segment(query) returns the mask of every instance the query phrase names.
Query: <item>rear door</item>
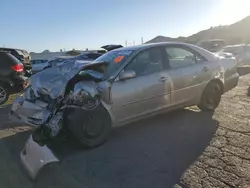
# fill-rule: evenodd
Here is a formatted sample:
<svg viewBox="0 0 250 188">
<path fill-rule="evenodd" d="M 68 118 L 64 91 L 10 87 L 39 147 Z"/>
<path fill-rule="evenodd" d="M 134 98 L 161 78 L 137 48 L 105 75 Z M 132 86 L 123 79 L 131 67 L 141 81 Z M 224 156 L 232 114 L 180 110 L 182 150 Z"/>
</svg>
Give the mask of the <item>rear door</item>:
<svg viewBox="0 0 250 188">
<path fill-rule="evenodd" d="M 145 115 L 149 113 L 155 112 L 162 109 L 166 107 L 170 104 L 170 84 L 166 70 L 164 70 L 164 63 L 162 54 L 162 48 L 155 47 L 143 51 L 136 55 L 129 63 L 124 70 L 134 70 L 136 74 L 135 78 L 128 79 L 123 81 L 117 80 L 112 84 L 111 93 L 112 100 L 113 104 L 112 106 L 112 110 L 116 119 L 120 122 L 127 121 L 132 118 L 134 118 Z"/>
<path fill-rule="evenodd" d="M 165 47 L 165 50 L 169 65 L 169 69 L 168 73 L 170 77 L 172 86 L 171 99 L 171 105 L 189 105 L 195 102 L 199 96 L 202 91 L 202 89 L 207 82 L 211 74 L 212 64 L 206 61 L 206 59 L 196 52 L 189 48 L 183 45 L 169 45 Z"/>
</svg>

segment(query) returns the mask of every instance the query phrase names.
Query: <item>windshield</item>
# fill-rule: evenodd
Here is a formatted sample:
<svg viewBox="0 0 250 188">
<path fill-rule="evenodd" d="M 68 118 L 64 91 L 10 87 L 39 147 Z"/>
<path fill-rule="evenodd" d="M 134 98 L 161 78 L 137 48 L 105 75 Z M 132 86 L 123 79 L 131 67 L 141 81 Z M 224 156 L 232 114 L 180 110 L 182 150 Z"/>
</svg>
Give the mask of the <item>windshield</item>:
<svg viewBox="0 0 250 188">
<path fill-rule="evenodd" d="M 119 51 L 111 51 L 103 55 L 96 59 L 93 63 L 98 62 L 105 62 L 106 66 L 106 71 L 105 69 L 104 78 L 102 79 L 107 79 L 111 77 L 114 72 L 125 62 L 132 53 L 134 51 L 128 50 L 121 50 Z"/>
</svg>

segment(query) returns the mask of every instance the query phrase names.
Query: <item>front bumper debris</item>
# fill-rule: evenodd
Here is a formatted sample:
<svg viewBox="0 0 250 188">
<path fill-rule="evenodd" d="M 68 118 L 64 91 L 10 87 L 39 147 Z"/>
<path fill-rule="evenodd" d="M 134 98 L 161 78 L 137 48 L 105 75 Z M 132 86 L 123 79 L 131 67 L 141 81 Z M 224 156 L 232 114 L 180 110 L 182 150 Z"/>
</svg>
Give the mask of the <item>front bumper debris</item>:
<svg viewBox="0 0 250 188">
<path fill-rule="evenodd" d="M 35 180 L 40 169 L 44 166 L 49 163 L 55 162 L 59 162 L 58 158 L 54 155 L 52 151 L 45 145 L 46 146 L 41 146 L 36 143 L 33 139 L 32 136 L 30 136 L 27 141 L 23 150 L 22 150 L 20 154 L 21 162 L 24 167 L 27 171 L 29 176 L 32 180 Z"/>
<path fill-rule="evenodd" d="M 19 96 L 21 97 L 17 97 L 12 104 L 11 110 L 10 113 L 10 117 L 14 120 L 20 121 L 22 122 L 36 127 L 43 124 L 48 118 L 51 114 L 46 108 L 48 105 L 48 104 L 38 100 L 34 103 L 25 100 L 23 96 Z"/>
</svg>

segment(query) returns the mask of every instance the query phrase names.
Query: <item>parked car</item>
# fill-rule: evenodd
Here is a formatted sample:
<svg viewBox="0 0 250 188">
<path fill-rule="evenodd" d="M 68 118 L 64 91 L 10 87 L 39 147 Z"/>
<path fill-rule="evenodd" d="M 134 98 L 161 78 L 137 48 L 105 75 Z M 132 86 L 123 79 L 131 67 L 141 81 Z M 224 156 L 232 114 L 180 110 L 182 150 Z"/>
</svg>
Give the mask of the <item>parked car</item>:
<svg viewBox="0 0 250 188">
<path fill-rule="evenodd" d="M 221 39 L 214 39 L 210 40 L 203 40 L 198 42 L 197 45 L 211 52 L 216 52 L 220 50 L 225 46 L 226 46 L 226 44 L 225 40 Z"/>
<path fill-rule="evenodd" d="M 18 61 L 14 56 L 7 52 L 0 52 L 0 105 L 5 103 L 8 99 L 10 94 L 12 94 L 16 92 L 22 91 L 25 85 L 25 81 L 28 79 L 25 76 L 24 78 L 23 64 Z"/>
<path fill-rule="evenodd" d="M 105 53 L 109 51 L 123 47 L 122 45 L 117 45 L 112 44 L 108 45 L 105 45 L 100 48 L 102 48 L 105 50 L 98 50 L 95 52 L 84 52 L 81 54 L 73 57 L 71 56 L 64 56 L 58 57 L 54 59 L 49 61 L 47 67 L 45 67 L 45 69 L 48 68 L 55 66 L 57 66 L 67 62 L 71 62 L 71 63 L 76 61 L 77 60 L 92 61 L 99 57 Z"/>
<path fill-rule="evenodd" d="M 102 48 L 106 50 L 106 51 L 110 51 L 116 49 L 124 47 L 121 45 L 117 45 L 111 44 L 109 45 L 105 45 L 100 48 Z"/>
<path fill-rule="evenodd" d="M 25 50 L 12 48 L 0 48 L 0 51 L 3 51 L 11 53 L 14 57 L 15 57 L 23 64 L 24 68 L 24 72 L 26 76 L 30 76 L 31 74 L 31 70 L 30 57 L 29 53 Z"/>
<path fill-rule="evenodd" d="M 89 52 L 83 52 L 82 54 L 75 56 L 71 57 L 73 56 L 61 56 L 52 60 L 51 60 L 48 62 L 48 66 L 44 69 L 60 65 L 66 63 L 71 63 L 69 62 L 73 63 L 77 60 L 92 61 L 101 56 L 102 54 L 103 53 Z"/>
<path fill-rule="evenodd" d="M 44 59 L 35 59 L 30 61 L 31 62 L 32 70 L 32 74 L 34 74 L 43 70 L 45 70 L 43 69 L 49 65 L 48 62 L 48 60 Z"/>
<path fill-rule="evenodd" d="M 250 45 L 240 44 L 238 45 L 234 45 L 226 46 L 221 50 L 218 52 L 223 53 L 229 53 L 233 54 L 233 56 L 237 59 L 238 65 L 250 65 Z"/>
<path fill-rule="evenodd" d="M 148 115 L 192 105 L 196 105 L 202 110 L 215 110 L 219 104 L 222 94 L 233 88 L 237 85 L 239 75 L 236 70 L 236 63 L 234 58 L 217 57 L 214 54 L 193 45 L 182 43 L 158 43 L 122 48 L 111 51 L 103 55 L 91 63 L 84 63 L 77 61 L 71 64 L 67 63 L 59 66 L 48 69 L 37 75 L 32 76 L 23 96 L 17 98 L 12 106 L 11 114 L 28 123 L 38 127 L 34 137 L 40 142 L 42 137 L 38 136 L 42 130 L 43 139 L 54 138 L 63 127 L 62 121 L 84 145 L 91 147 L 98 145 L 105 140 L 111 127 L 132 121 L 136 119 L 150 116 Z"/>
</svg>

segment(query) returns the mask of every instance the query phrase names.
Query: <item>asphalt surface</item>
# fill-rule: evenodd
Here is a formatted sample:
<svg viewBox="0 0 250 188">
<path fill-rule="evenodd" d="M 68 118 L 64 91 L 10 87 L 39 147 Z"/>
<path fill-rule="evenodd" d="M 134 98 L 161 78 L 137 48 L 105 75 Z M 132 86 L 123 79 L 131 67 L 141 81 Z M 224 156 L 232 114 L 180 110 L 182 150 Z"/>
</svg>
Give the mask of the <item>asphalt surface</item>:
<svg viewBox="0 0 250 188">
<path fill-rule="evenodd" d="M 97 148 L 89 150 L 82 148 L 72 137 L 63 135 L 52 144 L 52 148 L 60 159 L 60 163 L 45 167 L 39 175 L 37 181 L 33 182 L 28 178 L 20 163 L 19 153 L 30 133 L 30 127 L 13 123 L 7 119 L 8 108 L 0 108 L 0 188 L 7 188 L 23 187 L 28 188 L 65 188 L 82 188 L 86 187 L 93 188 L 141 188 L 192 187 L 196 188 L 205 187 L 250 187 L 250 108 L 250 98 L 246 94 L 250 78 L 250 74 L 241 77 L 237 87 L 223 96 L 220 104 L 214 113 L 200 112 L 196 107 L 180 110 L 145 120 L 115 129 L 112 133 L 109 140 L 103 145 Z M 241 70 L 242 75 L 250 71 L 246 68 Z"/>
</svg>

